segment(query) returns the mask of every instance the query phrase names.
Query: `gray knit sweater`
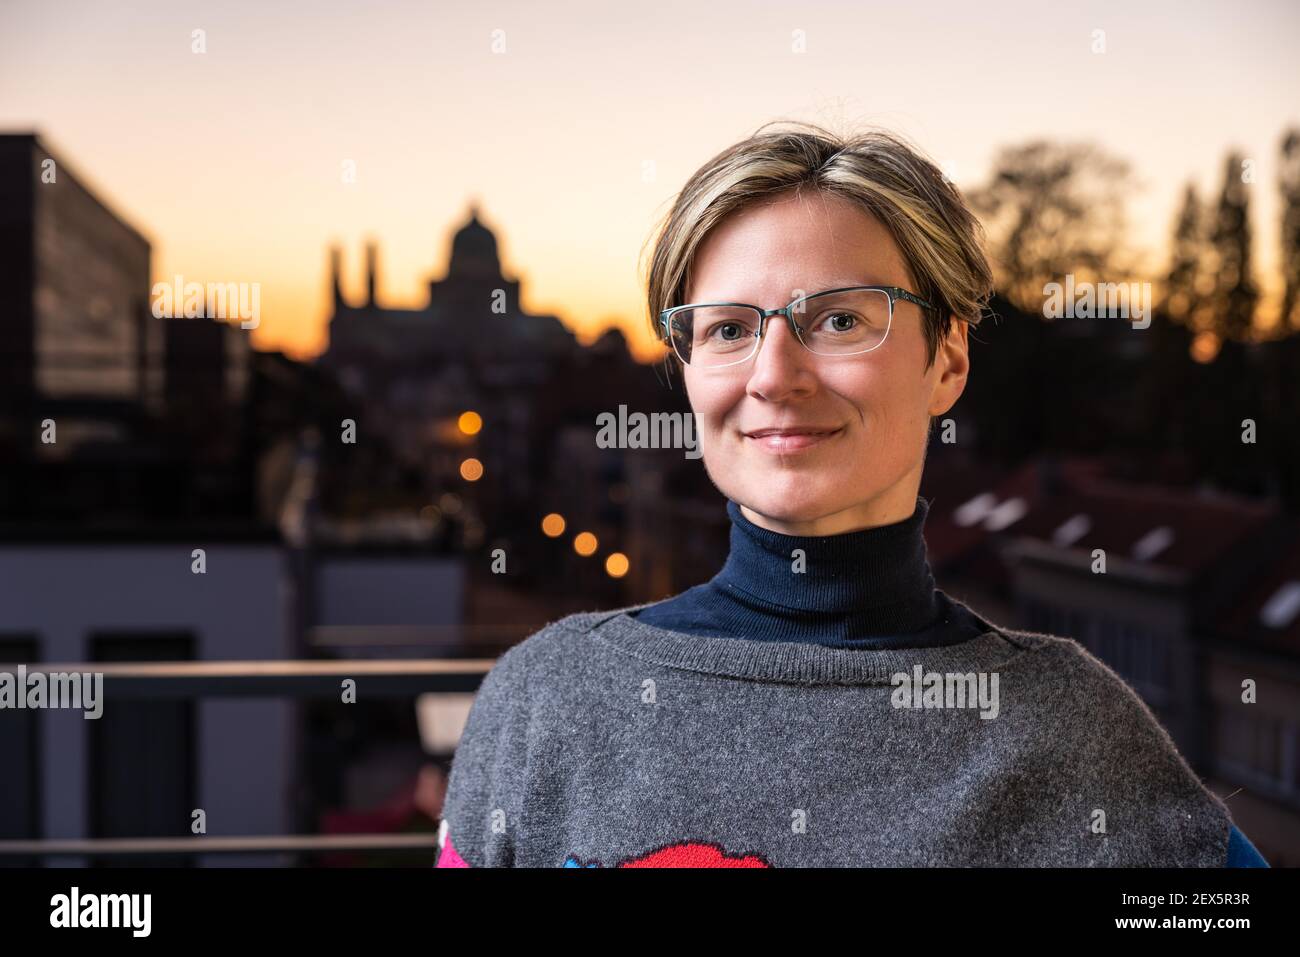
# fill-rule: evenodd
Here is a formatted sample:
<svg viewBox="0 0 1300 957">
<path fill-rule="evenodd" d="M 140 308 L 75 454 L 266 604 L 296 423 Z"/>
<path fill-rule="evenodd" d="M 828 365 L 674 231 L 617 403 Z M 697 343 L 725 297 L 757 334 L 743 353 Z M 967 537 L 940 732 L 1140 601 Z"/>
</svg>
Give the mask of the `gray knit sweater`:
<svg viewBox="0 0 1300 957">
<path fill-rule="evenodd" d="M 798 643 L 703 637 L 659 629 L 626 615 L 638 605 L 614 611 L 580 613 L 550 624 L 502 656 L 481 685 L 455 756 L 445 802 L 438 866 L 1134 866 L 1219 867 L 1224 862 L 1231 822 L 1226 806 L 1203 786 L 1145 704 L 1114 672 L 1073 640 L 998 627 L 953 646 L 872 651 Z"/>
</svg>

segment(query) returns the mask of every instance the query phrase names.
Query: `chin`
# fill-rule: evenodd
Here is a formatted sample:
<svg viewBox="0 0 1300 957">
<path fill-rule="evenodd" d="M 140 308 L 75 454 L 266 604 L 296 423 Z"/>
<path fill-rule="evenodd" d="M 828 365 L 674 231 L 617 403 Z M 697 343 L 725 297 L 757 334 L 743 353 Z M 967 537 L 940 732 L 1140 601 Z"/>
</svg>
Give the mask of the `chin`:
<svg viewBox="0 0 1300 957">
<path fill-rule="evenodd" d="M 753 495 L 729 496 L 739 503 L 773 520 L 791 523 L 816 521 L 842 509 L 845 505 L 826 497 L 809 494 L 807 488 L 792 490 L 790 495 L 783 496 L 779 490 L 770 487 Z"/>
</svg>

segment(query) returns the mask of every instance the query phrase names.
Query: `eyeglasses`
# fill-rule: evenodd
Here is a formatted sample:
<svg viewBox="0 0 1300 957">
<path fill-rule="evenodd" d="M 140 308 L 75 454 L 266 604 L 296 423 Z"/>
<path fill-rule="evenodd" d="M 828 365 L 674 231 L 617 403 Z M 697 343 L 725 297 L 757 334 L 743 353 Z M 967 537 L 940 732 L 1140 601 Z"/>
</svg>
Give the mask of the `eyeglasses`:
<svg viewBox="0 0 1300 957">
<path fill-rule="evenodd" d="M 750 304 L 730 302 L 691 304 L 665 309 L 659 316 L 659 338 L 670 344 L 683 363 L 697 367 L 723 367 L 744 362 L 756 353 L 770 316 L 784 315 L 801 344 L 816 355 L 845 356 L 870 352 L 883 344 L 891 327 L 895 301 L 902 299 L 934 312 L 936 307 L 906 290 L 893 286 L 863 285 L 832 289 L 797 298 L 784 308 L 765 310 Z"/>
</svg>

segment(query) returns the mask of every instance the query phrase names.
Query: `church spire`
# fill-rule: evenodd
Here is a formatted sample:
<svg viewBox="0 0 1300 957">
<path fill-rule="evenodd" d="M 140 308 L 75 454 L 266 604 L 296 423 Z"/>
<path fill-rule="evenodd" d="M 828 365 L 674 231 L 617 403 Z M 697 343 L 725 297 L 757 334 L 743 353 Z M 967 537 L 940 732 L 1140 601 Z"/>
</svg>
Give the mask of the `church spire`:
<svg viewBox="0 0 1300 957">
<path fill-rule="evenodd" d="M 335 313 L 346 306 L 341 287 L 342 253 L 338 243 L 330 246 L 330 265 L 332 298 L 333 306 Z"/>
<path fill-rule="evenodd" d="M 376 298 L 378 247 L 377 242 L 370 240 L 366 246 L 367 276 L 367 305 L 374 308 L 377 304 Z"/>
</svg>

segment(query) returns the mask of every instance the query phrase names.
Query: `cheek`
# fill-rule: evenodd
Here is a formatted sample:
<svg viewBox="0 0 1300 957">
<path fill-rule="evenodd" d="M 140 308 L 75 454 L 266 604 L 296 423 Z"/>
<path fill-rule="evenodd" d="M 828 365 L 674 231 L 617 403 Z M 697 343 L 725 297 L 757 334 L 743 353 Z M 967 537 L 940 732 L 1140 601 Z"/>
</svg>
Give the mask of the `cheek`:
<svg viewBox="0 0 1300 957">
<path fill-rule="evenodd" d="M 909 446 L 914 443 L 914 433 L 919 429 L 923 430 L 928 419 L 925 382 L 915 371 L 892 365 L 860 370 L 838 382 L 828 383 L 851 407 L 855 416 L 859 442 L 878 448 L 898 448 L 902 445 Z"/>
<path fill-rule="evenodd" d="M 700 379 L 690 375 L 684 378 L 688 401 L 696 421 L 697 428 L 710 432 L 715 432 L 721 427 L 726 417 L 734 407 L 739 398 L 734 388 L 729 388 L 720 380 Z"/>
</svg>

